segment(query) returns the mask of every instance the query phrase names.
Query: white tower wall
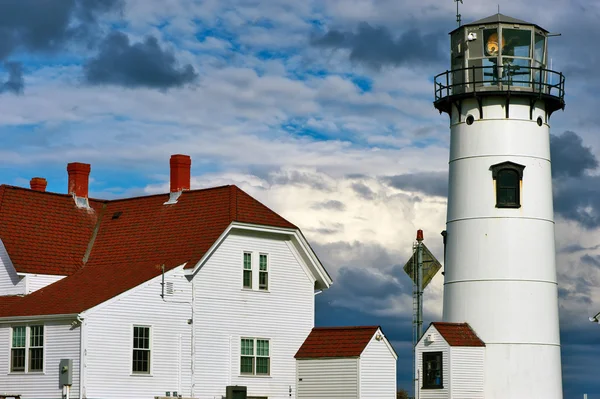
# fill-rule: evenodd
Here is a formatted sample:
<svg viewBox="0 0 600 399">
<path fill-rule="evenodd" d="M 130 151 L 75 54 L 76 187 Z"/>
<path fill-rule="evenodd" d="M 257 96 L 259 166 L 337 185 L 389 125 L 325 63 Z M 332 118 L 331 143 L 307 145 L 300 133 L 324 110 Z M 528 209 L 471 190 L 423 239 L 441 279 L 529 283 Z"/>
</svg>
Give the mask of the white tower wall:
<svg viewBox="0 0 600 399">
<path fill-rule="evenodd" d="M 447 244 L 443 320 L 449 322 L 468 322 L 486 344 L 485 377 L 485 397 L 491 399 L 562 399 L 562 388 L 556 271 L 549 133 L 543 101 L 537 102 L 531 119 L 529 98 L 511 98 L 509 108 L 509 119 L 506 118 L 506 97 L 484 95 L 482 105 L 483 119 L 480 119 L 479 106 L 475 98 L 462 100 L 460 120 L 456 106 L 452 108 L 447 225 Z M 496 208 L 496 189 L 490 166 L 509 161 L 525 166 L 520 193 L 521 207 L 516 209 Z M 471 126 L 464 122 L 469 114 L 475 118 Z M 542 118 L 542 127 L 537 124 L 538 116 Z"/>
</svg>

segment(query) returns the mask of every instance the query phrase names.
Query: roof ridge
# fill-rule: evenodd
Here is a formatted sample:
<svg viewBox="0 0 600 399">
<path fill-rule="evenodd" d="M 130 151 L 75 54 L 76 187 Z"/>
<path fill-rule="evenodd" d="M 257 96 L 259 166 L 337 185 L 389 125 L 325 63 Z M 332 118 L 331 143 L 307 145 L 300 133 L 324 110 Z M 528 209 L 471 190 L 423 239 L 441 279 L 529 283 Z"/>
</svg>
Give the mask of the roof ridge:
<svg viewBox="0 0 600 399">
<path fill-rule="evenodd" d="M 346 329 L 365 329 L 382 328 L 378 325 L 371 325 L 367 326 L 341 326 L 321 327 L 313 327 L 313 330 L 318 330 L 339 329 L 337 330 Z"/>
<path fill-rule="evenodd" d="M 137 199 L 154 197 L 161 196 L 167 196 L 170 194 L 166 192 L 164 193 L 160 193 L 145 195 L 140 195 L 132 197 L 122 198 L 109 199 L 89 197 L 88 199 L 91 201 L 96 201 L 102 203 L 111 203 Z M 41 195 L 51 195 L 69 198 L 73 196 L 70 194 L 64 193 L 60 193 L 49 191 L 39 191 L 24 187 L 11 185 L 7 184 L 0 184 L 0 188 L 5 188 L 21 190 L 34 193 Z M 192 193 L 226 188 L 232 185 L 221 185 L 223 186 L 209 187 L 191 190 L 186 190 L 182 193 Z M 0 200 L 2 199 L 0 196 Z"/>
</svg>

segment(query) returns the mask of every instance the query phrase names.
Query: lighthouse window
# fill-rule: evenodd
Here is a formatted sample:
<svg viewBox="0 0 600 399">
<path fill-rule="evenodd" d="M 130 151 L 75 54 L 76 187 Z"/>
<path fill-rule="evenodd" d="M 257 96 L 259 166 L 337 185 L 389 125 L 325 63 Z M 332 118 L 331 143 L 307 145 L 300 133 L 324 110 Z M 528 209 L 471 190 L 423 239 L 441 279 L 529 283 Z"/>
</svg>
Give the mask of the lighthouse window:
<svg viewBox="0 0 600 399">
<path fill-rule="evenodd" d="M 443 375 L 442 358 L 443 360 L 442 352 L 423 352 L 423 389 L 443 389 Z"/>
<path fill-rule="evenodd" d="M 493 179 L 495 180 L 496 196 L 496 208 L 520 208 L 520 188 L 523 175 L 523 169 L 526 167 L 510 162 L 505 162 L 491 167 Z"/>
</svg>

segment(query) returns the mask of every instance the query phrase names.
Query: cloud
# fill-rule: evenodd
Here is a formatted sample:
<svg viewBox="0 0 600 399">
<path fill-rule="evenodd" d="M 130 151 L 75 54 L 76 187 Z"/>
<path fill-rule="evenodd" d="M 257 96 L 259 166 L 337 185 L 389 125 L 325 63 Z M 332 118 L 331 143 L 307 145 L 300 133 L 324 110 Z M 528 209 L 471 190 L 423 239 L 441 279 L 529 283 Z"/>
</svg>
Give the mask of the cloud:
<svg viewBox="0 0 600 399">
<path fill-rule="evenodd" d="M 0 93 L 7 92 L 11 92 L 15 94 L 22 94 L 24 86 L 23 74 L 22 67 L 21 63 L 15 62 L 5 62 L 4 66 L 8 73 L 8 79 L 4 83 L 0 84 Z"/>
<path fill-rule="evenodd" d="M 586 174 L 599 168 L 597 159 L 589 147 L 584 146 L 582 138 L 577 134 L 571 131 L 566 131 L 559 136 L 552 135 L 550 136 L 554 194 L 554 208 L 556 213 L 566 219 L 578 222 L 584 227 L 590 229 L 600 226 L 600 176 Z"/>
<path fill-rule="evenodd" d="M 423 172 L 421 173 L 416 173 L 399 175 L 383 178 L 392 187 L 405 191 L 414 191 L 433 196 L 446 197 L 448 193 L 448 172 Z"/>
<path fill-rule="evenodd" d="M 98 15 L 119 9 L 123 4 L 123 0 L 79 0 L 57 1 L 22 0 L 2 0 L 0 6 L 0 61 L 5 61 L 11 56 L 23 51 L 34 53 L 53 53 L 65 48 L 68 43 L 75 41 L 82 42 L 87 45 L 94 39 L 98 25 Z M 21 93 L 23 89 L 22 69 L 15 63 L 6 63 L 9 76 L 7 82 L 3 84 L 1 92 Z"/>
<path fill-rule="evenodd" d="M 333 29 L 321 36 L 312 36 L 311 44 L 318 47 L 336 49 L 341 48 L 350 50 L 350 61 L 362 63 L 377 70 L 386 65 L 398 66 L 411 64 L 418 65 L 436 63 L 444 59 L 444 54 L 440 47 L 440 39 L 445 37 L 439 33 L 423 34 L 417 29 L 409 29 L 397 38 L 393 37 L 391 32 L 385 27 L 373 27 L 365 21 L 359 24 L 356 32 L 342 31 Z"/>
<path fill-rule="evenodd" d="M 552 160 L 552 172 L 554 177 L 570 176 L 571 177 L 579 177 L 583 175 L 585 171 L 596 169 L 599 163 L 589 147 L 584 147 L 582 137 L 571 131 L 566 131 L 559 136 L 550 135 L 550 145 Z"/>
<path fill-rule="evenodd" d="M 375 198 L 375 194 L 369 187 L 362 183 L 358 182 L 359 183 L 353 183 L 351 187 L 358 195 L 364 199 L 368 200 L 372 200 Z"/>
<path fill-rule="evenodd" d="M 346 206 L 343 202 L 336 200 L 329 200 L 327 201 L 319 202 L 312 205 L 311 204 L 311 209 L 320 210 L 324 209 L 325 210 L 344 211 L 346 210 Z"/>
<path fill-rule="evenodd" d="M 587 254 L 581 257 L 581 261 L 585 264 L 593 266 L 600 269 L 600 256 L 591 256 Z"/>
<path fill-rule="evenodd" d="M 198 75 L 192 65 L 178 66 L 174 54 L 170 51 L 160 47 L 156 38 L 152 36 L 147 36 L 144 42 L 130 44 L 128 36 L 121 32 L 113 32 L 104 39 L 100 46 L 100 50 L 97 56 L 89 60 L 84 67 L 85 79 L 92 84 L 108 84 L 129 87 L 144 87 L 164 89 L 179 87 L 196 80 Z"/>
<path fill-rule="evenodd" d="M 564 247 L 560 249 L 560 252 L 565 253 L 573 253 L 583 251 L 592 250 L 596 250 L 600 248 L 600 244 L 598 245 L 593 246 L 589 247 L 585 247 L 581 245 L 576 243 L 577 244 L 571 244 Z"/>
</svg>

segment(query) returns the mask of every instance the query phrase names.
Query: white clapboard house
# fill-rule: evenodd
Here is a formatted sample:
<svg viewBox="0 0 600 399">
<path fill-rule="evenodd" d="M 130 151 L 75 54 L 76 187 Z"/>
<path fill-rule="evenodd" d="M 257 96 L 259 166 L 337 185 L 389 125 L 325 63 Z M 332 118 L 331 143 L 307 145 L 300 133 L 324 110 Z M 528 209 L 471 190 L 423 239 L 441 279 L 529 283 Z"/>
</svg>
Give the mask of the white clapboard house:
<svg viewBox="0 0 600 399">
<path fill-rule="evenodd" d="M 484 399 L 484 378 L 485 344 L 467 323 L 434 322 L 430 325 L 417 344 L 415 349 L 416 357 L 416 370 L 415 391 L 418 397 L 424 399 Z"/>
<path fill-rule="evenodd" d="M 397 354 L 379 326 L 362 326 L 358 327 L 315 327 L 296 354 L 298 381 L 298 399 L 391 399 L 396 398 L 396 374 Z"/>
<path fill-rule="evenodd" d="M 171 156 L 171 193 L 116 200 L 88 199 L 89 164 L 69 163 L 69 195 L 47 192 L 45 179 L 33 178 L 30 189 L 0 185 L 0 393 L 20 395 L 22 399 L 58 399 L 68 392 L 71 398 L 105 399 L 109 398 L 146 399 L 168 395 L 208 399 L 225 397 L 228 386 L 246 386 L 248 398 L 296 398 L 297 383 L 295 355 L 314 325 L 314 293 L 329 288 L 331 279 L 298 228 L 233 185 L 190 191 L 190 157 L 182 155 Z"/>
</svg>

